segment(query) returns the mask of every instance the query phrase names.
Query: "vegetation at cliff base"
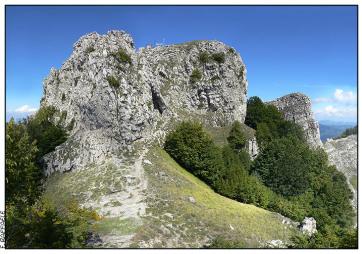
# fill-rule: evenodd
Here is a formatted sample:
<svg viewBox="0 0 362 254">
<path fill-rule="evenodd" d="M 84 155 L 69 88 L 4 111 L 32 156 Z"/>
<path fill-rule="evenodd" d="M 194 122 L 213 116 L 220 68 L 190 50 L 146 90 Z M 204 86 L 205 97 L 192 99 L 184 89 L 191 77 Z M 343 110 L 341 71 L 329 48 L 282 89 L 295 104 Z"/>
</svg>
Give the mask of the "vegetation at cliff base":
<svg viewBox="0 0 362 254">
<path fill-rule="evenodd" d="M 282 113 L 278 111 L 276 107 L 272 105 L 264 104 L 259 97 L 255 96 L 248 99 L 247 104 L 247 111 L 246 113 L 245 124 L 252 128 L 256 130 L 256 136 L 259 146 L 263 147 L 272 140 L 284 137 L 292 137 L 296 138 L 302 142 L 306 142 L 302 128 L 298 125 L 292 122 L 284 120 Z"/>
<path fill-rule="evenodd" d="M 12 118 L 6 125 L 6 140 L 5 179 L 6 183 L 5 188 L 6 198 L 5 202 L 6 210 L 6 233 L 5 242 L 7 248 L 56 248 L 81 247 L 85 245 L 85 240 L 90 229 L 91 221 L 98 219 L 94 212 L 79 208 L 78 204 L 75 202 L 70 203 L 66 210 L 61 211 L 48 201 L 42 197 L 42 182 L 44 178 L 41 163 L 42 156 L 54 150 L 59 145 L 65 141 L 67 137 L 66 131 L 60 126 L 62 119 L 55 123 L 55 114 L 58 112 L 52 107 L 43 107 L 34 116 L 17 123 Z"/>
<path fill-rule="evenodd" d="M 332 242 L 338 246 L 342 246 L 342 239 L 352 225 L 353 211 L 349 200 L 352 195 L 342 173 L 338 172 L 334 166 L 328 166 L 327 154 L 321 149 L 316 150 L 310 149 L 300 134 L 300 129 L 295 127 L 293 123 L 287 124 L 280 119 L 273 117 L 278 115 L 273 108 L 265 110 L 272 112 L 268 117 L 261 116 L 255 123 L 255 127 L 260 123 L 276 132 L 269 132 L 269 139 L 262 139 L 263 145 L 257 158 L 251 163 L 245 149 L 245 137 L 241 129 L 240 123 L 234 123 L 227 139 L 229 143 L 221 147 L 215 145 L 210 135 L 203 130 L 201 124 L 193 122 L 183 122 L 172 132 L 166 137 L 165 150 L 182 166 L 209 185 L 217 192 L 225 196 L 241 202 L 252 204 L 280 213 L 294 220 L 301 221 L 308 216 L 314 217 L 317 221 L 318 233 L 308 240 L 310 246 L 326 247 L 331 246 Z M 314 246 L 312 239 L 318 239 Z"/>
</svg>

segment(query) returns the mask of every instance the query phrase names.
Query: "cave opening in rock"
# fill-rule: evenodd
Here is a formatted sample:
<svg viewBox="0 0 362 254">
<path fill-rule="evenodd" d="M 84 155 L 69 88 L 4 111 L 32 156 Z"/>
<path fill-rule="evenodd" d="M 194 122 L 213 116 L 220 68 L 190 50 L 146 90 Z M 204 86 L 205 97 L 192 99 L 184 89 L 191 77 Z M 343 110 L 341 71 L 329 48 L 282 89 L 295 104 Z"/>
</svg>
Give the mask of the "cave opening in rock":
<svg viewBox="0 0 362 254">
<path fill-rule="evenodd" d="M 158 92 L 153 88 L 151 88 L 152 98 L 154 108 L 158 110 L 160 113 L 161 114 L 166 110 L 166 106 L 159 92 Z"/>
</svg>

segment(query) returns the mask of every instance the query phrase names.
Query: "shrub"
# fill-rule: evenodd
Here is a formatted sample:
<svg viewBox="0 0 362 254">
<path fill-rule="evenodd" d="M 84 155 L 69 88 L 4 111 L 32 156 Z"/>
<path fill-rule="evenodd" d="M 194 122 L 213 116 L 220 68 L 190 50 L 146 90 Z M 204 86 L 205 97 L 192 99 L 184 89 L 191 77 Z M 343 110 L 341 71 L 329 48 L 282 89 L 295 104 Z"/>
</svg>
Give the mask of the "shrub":
<svg viewBox="0 0 362 254">
<path fill-rule="evenodd" d="M 216 146 L 214 144 L 210 135 L 203 130 L 201 124 L 189 122 L 182 122 L 175 130 L 167 135 L 165 145 L 165 150 L 178 162 L 189 171 L 200 178 L 207 183 L 213 185 L 218 179 L 223 169 L 223 163 L 220 149 Z"/>
<path fill-rule="evenodd" d="M 235 49 L 230 47 L 228 50 L 229 53 L 232 54 L 236 54 L 236 53 Z"/>
<path fill-rule="evenodd" d="M 13 118 L 6 125 L 6 139 L 5 146 L 6 144 L 5 155 L 5 182 L 6 204 L 19 202 L 22 204 L 32 203 L 35 198 L 38 194 L 38 187 L 40 180 L 41 171 L 36 165 L 35 160 L 38 153 L 38 150 L 35 143 L 29 136 L 25 125 L 20 123 L 16 124 Z"/>
<path fill-rule="evenodd" d="M 358 249 L 358 233 L 356 229 L 343 229 L 332 227 L 328 227 L 328 229 L 323 232 L 318 232 L 310 237 L 306 235 L 294 235 L 291 239 L 292 243 L 291 248 L 307 248 L 311 249 L 316 248 L 337 248 Z"/>
<path fill-rule="evenodd" d="M 209 184 L 217 193 L 241 202 L 252 204 L 281 214 L 297 221 L 301 221 L 306 216 L 314 217 L 317 221 L 318 233 L 310 239 L 295 239 L 297 246 L 333 247 L 340 246 L 355 246 L 355 236 L 353 232 L 341 233 L 341 230 L 347 230 L 351 227 L 354 214 L 349 200 L 352 196 L 343 174 L 337 171 L 335 167 L 328 165 L 328 155 L 322 150 L 313 150 L 305 143 L 293 136 L 288 136 L 281 138 L 272 138 L 262 149 L 250 168 L 251 176 L 248 170 L 249 157 L 244 149 L 235 149 L 230 144 L 225 146 L 221 149 L 215 145 L 208 134 L 204 132 L 201 125 L 189 122 L 183 122 L 172 132 L 166 137 L 165 149 L 179 164 L 199 178 Z M 238 136 L 240 132 L 234 130 L 230 136 Z M 239 129 L 236 122 L 232 129 Z M 229 138 L 232 145 L 235 138 Z M 241 145 L 242 141 L 235 143 Z"/>
<path fill-rule="evenodd" d="M 247 110 L 245 120 L 245 124 L 254 129 L 257 129 L 257 124 L 263 121 L 264 117 L 264 104 L 262 100 L 258 97 L 256 96 L 252 96 L 254 97 L 250 97 L 247 101 Z"/>
<path fill-rule="evenodd" d="M 107 78 L 106 78 L 109 84 L 112 88 L 117 89 L 120 87 L 120 83 L 118 79 L 113 76 L 107 76 Z"/>
<path fill-rule="evenodd" d="M 190 77 L 190 81 L 192 84 L 198 82 L 200 79 L 201 81 L 202 76 L 201 72 L 199 71 L 201 70 L 195 69 L 192 72 L 192 73 Z"/>
<path fill-rule="evenodd" d="M 220 80 L 220 77 L 218 76 L 213 76 L 211 79 L 212 84 L 213 83 L 218 80 Z"/>
<path fill-rule="evenodd" d="M 248 152 L 244 149 L 243 149 L 239 151 L 238 154 L 241 164 L 245 169 L 245 170 L 249 172 L 249 171 L 251 164 L 250 156 Z"/>
<path fill-rule="evenodd" d="M 199 61 L 203 64 L 205 64 L 209 62 L 210 60 L 210 55 L 206 52 L 201 52 L 199 55 Z"/>
<path fill-rule="evenodd" d="M 216 53 L 212 54 L 212 59 L 218 63 L 220 64 L 225 62 L 225 54 L 222 52 L 218 53 Z"/>
<path fill-rule="evenodd" d="M 54 107 L 42 107 L 34 116 L 17 123 L 12 118 L 6 125 L 6 165 L 5 170 L 6 184 L 5 188 L 6 194 L 6 237 L 5 239 L 7 248 L 67 248 L 84 247 L 86 243 L 85 239 L 90 229 L 90 221 L 100 219 L 95 212 L 83 209 L 73 202 L 68 202 L 68 206 L 65 211 L 60 211 L 50 204 L 47 200 L 39 199 L 41 193 L 42 169 L 40 165 L 42 156 L 54 150 L 56 146 L 64 142 L 67 137 L 65 130 L 53 122 L 59 113 Z M 58 124 L 66 117 L 66 111 L 62 111 L 60 117 Z"/>
<path fill-rule="evenodd" d="M 111 54 L 117 61 L 124 64 L 127 63 L 131 65 L 132 64 L 132 60 L 129 54 L 127 54 L 127 52 L 123 49 L 119 49 L 118 51 Z"/>
<path fill-rule="evenodd" d="M 95 49 L 93 46 L 88 46 L 85 51 L 88 55 L 90 53 L 96 50 Z"/>
<path fill-rule="evenodd" d="M 31 206 L 15 207 L 17 206 L 7 206 L 7 210 L 6 223 L 7 227 L 6 244 L 8 248 L 78 248 L 85 247 L 88 234 L 91 230 L 91 225 L 95 220 L 99 220 L 99 216 L 94 211 L 78 207 L 78 203 L 73 201 L 68 204 L 65 210 L 57 210 L 50 202 L 45 199 L 40 199 Z"/>
<path fill-rule="evenodd" d="M 242 129 L 241 124 L 239 121 L 235 121 L 232 125 L 229 135 L 227 138 L 227 140 L 229 144 L 232 148 L 236 150 L 240 150 L 244 148 L 245 146 L 246 139 Z"/>
<path fill-rule="evenodd" d="M 268 124 L 264 122 L 261 122 L 257 124 L 256 137 L 258 145 L 262 148 L 267 144 L 273 139 L 273 136 L 269 128 Z"/>
<path fill-rule="evenodd" d="M 230 240 L 220 236 L 214 238 L 210 244 L 204 247 L 206 248 L 213 249 L 213 248 L 217 249 L 224 248 L 222 249 L 239 248 L 245 248 L 245 244 L 241 241 L 234 240 Z"/>
<path fill-rule="evenodd" d="M 56 146 L 61 144 L 66 141 L 67 137 L 66 131 L 58 123 L 54 123 L 54 115 L 59 112 L 53 107 L 42 107 L 34 116 L 27 121 L 26 126 L 27 130 L 32 141 L 36 141 L 38 149 L 38 154 L 37 156 L 38 160 L 44 155 L 54 150 Z"/>
<path fill-rule="evenodd" d="M 302 128 L 302 127 L 295 123 L 290 121 L 283 120 L 277 125 L 277 129 L 279 137 L 285 137 L 296 138 L 302 142 L 306 142 L 304 132 Z"/>
<path fill-rule="evenodd" d="M 268 124 L 269 129 L 276 134 L 277 134 L 277 132 L 276 128 L 279 123 L 283 121 L 284 121 L 283 115 L 278 110 L 275 106 L 271 105 L 264 104 L 260 98 L 255 96 L 252 97 L 247 100 L 247 111 L 246 113 L 245 124 L 254 129 L 257 129 L 257 124 L 263 122 L 267 124 Z M 270 128 L 273 127 L 275 128 Z"/>
<path fill-rule="evenodd" d="M 271 141 L 270 144 L 263 149 L 254 162 L 251 169 L 253 173 L 259 177 L 264 184 L 271 188 L 275 192 L 285 196 L 292 196 L 304 193 L 309 187 L 310 178 L 309 177 L 309 166 L 306 162 L 306 156 L 309 156 L 309 149 L 307 145 L 298 142 L 292 139 L 283 138 Z"/>
<path fill-rule="evenodd" d="M 282 113 L 278 111 L 276 107 L 272 105 L 264 104 L 259 97 L 254 96 L 248 99 L 247 106 L 247 111 L 245 120 L 245 124 L 252 128 L 256 129 L 256 137 L 259 145 L 262 147 L 264 146 L 273 139 L 285 137 L 289 137 L 296 138 L 301 141 L 305 143 L 305 138 L 303 130 L 300 126 L 293 122 L 284 120 Z"/>
<path fill-rule="evenodd" d="M 61 98 L 62 102 L 64 102 L 66 98 L 64 93 L 62 93 L 62 97 Z"/>
</svg>

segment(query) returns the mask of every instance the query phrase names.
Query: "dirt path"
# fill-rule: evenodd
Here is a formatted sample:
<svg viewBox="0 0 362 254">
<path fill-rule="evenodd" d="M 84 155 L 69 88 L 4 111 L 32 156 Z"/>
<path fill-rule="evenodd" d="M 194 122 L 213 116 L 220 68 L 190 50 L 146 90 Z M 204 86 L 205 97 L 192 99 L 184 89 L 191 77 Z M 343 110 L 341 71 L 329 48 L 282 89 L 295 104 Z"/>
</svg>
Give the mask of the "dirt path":
<svg viewBox="0 0 362 254">
<path fill-rule="evenodd" d="M 112 180 L 117 181 L 121 181 L 122 185 L 122 190 L 101 197 L 100 201 L 98 203 L 98 207 L 105 220 L 113 221 L 111 222 L 115 224 L 110 225 L 110 232 L 104 234 L 100 234 L 101 241 L 107 245 L 101 247 L 128 247 L 130 243 L 130 239 L 135 235 L 130 229 L 134 229 L 142 224 L 141 216 L 146 213 L 145 193 L 147 186 L 147 180 L 145 176 L 143 165 L 144 161 L 144 156 L 148 153 L 148 148 L 142 148 L 134 158 L 117 165 L 116 170 L 121 171 L 120 176 Z M 129 223 L 121 230 L 117 230 L 124 221 Z M 115 205 L 107 205 L 111 203 Z"/>
</svg>

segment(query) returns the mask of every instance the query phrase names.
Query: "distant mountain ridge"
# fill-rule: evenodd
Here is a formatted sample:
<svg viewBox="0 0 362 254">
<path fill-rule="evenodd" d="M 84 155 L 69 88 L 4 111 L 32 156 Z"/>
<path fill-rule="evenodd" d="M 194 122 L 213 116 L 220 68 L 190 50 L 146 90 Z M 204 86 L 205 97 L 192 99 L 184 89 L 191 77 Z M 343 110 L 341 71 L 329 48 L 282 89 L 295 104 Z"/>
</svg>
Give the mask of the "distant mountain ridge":
<svg viewBox="0 0 362 254">
<path fill-rule="evenodd" d="M 329 125 L 327 121 L 327 125 L 326 123 L 320 123 L 319 125 L 320 131 L 320 135 L 322 142 L 324 142 L 328 139 L 337 137 L 343 133 L 347 128 L 351 128 L 355 126 L 355 124 L 351 123 L 348 124 L 344 123 L 337 123 L 333 124 L 331 121 Z"/>
</svg>

